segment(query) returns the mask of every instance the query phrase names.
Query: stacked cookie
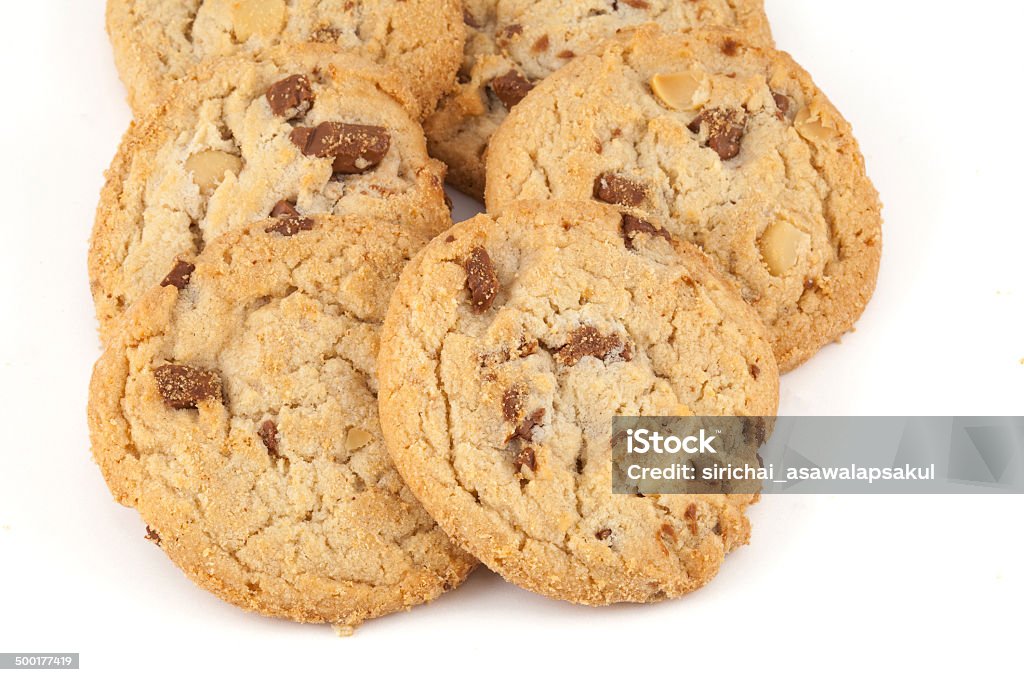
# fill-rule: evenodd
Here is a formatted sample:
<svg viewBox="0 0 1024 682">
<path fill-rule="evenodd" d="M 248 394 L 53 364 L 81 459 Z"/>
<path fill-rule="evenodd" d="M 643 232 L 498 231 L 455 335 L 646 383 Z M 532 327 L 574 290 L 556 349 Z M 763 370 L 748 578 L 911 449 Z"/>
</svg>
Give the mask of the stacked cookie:
<svg viewBox="0 0 1024 682">
<path fill-rule="evenodd" d="M 429 0 L 330 3 L 241 0 L 189 3 L 109 0 L 107 25 L 136 116 L 107 175 L 90 246 L 90 277 L 105 350 L 94 371 L 89 411 L 94 455 L 117 501 L 139 509 L 153 539 L 195 582 L 232 603 L 270 615 L 346 626 L 431 600 L 464 580 L 478 559 L 515 584 L 548 596 L 588 604 L 656 601 L 685 594 L 710 581 L 728 552 L 748 542 L 751 495 L 612 495 L 610 423 L 614 415 L 775 415 L 780 376 L 852 327 L 873 291 L 881 243 L 879 207 L 849 126 L 800 67 L 774 48 L 759 0 L 589 0 L 580 3 Z M 452 227 L 443 189 L 446 168 L 458 188 L 486 198 L 489 213 Z"/>
</svg>

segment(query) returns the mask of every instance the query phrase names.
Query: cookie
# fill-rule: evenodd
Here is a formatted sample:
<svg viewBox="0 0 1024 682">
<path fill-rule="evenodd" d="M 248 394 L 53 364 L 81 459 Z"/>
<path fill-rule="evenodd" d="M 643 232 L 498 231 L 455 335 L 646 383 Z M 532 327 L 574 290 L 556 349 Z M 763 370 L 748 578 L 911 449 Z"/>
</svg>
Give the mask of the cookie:
<svg viewBox="0 0 1024 682">
<path fill-rule="evenodd" d="M 512 583 L 550 597 L 594 605 L 623 601 L 648 602 L 680 596 L 710 581 L 729 552 L 748 541 L 750 528 L 743 510 L 756 499 L 753 495 L 675 495 L 642 497 L 612 494 L 611 432 L 613 415 L 773 415 L 778 405 L 778 372 L 763 323 L 693 245 L 671 242 L 665 230 L 597 202 L 513 204 L 497 219 L 482 215 L 453 227 L 410 261 L 393 296 L 382 331 L 379 366 L 381 422 L 394 464 L 427 510 L 457 543 Z"/>
<path fill-rule="evenodd" d="M 191 260 L 217 235 L 273 215 L 358 214 L 395 223 L 405 218 L 441 231 L 451 224 L 443 193 L 444 165 L 428 157 L 422 130 L 401 105 L 403 87 L 374 65 L 336 54 L 329 47 L 287 47 L 265 53 L 260 61 L 238 56 L 212 62 L 178 85 L 173 96 L 130 127 L 108 172 L 97 213 L 89 257 L 90 278 L 102 337 L 108 339 L 119 315 L 146 290 L 165 279 L 178 259 Z"/>
<path fill-rule="evenodd" d="M 129 92 L 129 102 L 137 114 L 166 97 L 172 82 L 185 76 L 203 59 L 237 55 L 254 55 L 274 45 L 314 42 L 385 65 L 395 71 L 412 89 L 415 96 L 414 116 L 432 112 L 441 94 L 449 87 L 458 67 L 465 37 L 457 0 L 293 0 L 191 0 L 187 2 L 158 0 L 107 0 L 107 29 L 112 41 L 117 68 Z"/>
<path fill-rule="evenodd" d="M 673 31 L 720 25 L 734 28 L 749 35 L 751 40 L 773 44 L 762 0 L 589 0 L 568 3 L 550 0 L 466 0 L 464 14 L 468 34 L 457 88 L 442 99 L 437 111 L 424 123 L 432 155 L 449 165 L 451 184 L 482 201 L 484 190 L 485 173 L 484 160 L 489 138 L 508 113 L 532 87 L 578 55 L 592 53 L 608 38 L 644 24 L 653 23 Z"/>
<path fill-rule="evenodd" d="M 498 212 L 515 200 L 592 199 L 622 205 L 663 225 L 673 234 L 697 244 L 723 268 L 768 325 L 781 369 L 791 370 L 852 328 L 874 292 L 881 252 L 881 207 L 851 128 L 803 69 L 784 53 L 753 46 L 737 34 L 714 31 L 672 35 L 645 29 L 614 43 L 601 55 L 581 57 L 537 87 L 531 97 L 513 112 L 492 139 L 488 156 L 487 207 Z"/>
<path fill-rule="evenodd" d="M 95 368 L 89 395 L 89 421 L 94 455 L 115 498 L 137 509 L 149 528 L 149 535 L 193 581 L 228 602 L 271 616 L 350 625 L 431 600 L 462 582 L 475 562 L 453 546 L 412 495 L 390 463 L 377 416 L 376 348 L 388 297 L 404 264 L 429 238 L 431 230 L 391 225 L 356 216 L 285 217 L 262 222 L 215 239 L 181 279 L 150 290 L 134 306 Z"/>
</svg>

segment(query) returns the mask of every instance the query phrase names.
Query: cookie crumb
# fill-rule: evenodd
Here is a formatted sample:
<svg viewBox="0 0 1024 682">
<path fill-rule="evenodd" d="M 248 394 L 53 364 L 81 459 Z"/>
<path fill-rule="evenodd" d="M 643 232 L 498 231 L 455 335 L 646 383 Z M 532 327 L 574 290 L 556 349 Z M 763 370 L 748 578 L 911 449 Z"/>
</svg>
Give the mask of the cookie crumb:
<svg viewBox="0 0 1024 682">
<path fill-rule="evenodd" d="M 356 630 L 355 626 L 340 624 L 333 624 L 332 629 L 337 636 L 345 638 L 353 636 Z"/>
</svg>

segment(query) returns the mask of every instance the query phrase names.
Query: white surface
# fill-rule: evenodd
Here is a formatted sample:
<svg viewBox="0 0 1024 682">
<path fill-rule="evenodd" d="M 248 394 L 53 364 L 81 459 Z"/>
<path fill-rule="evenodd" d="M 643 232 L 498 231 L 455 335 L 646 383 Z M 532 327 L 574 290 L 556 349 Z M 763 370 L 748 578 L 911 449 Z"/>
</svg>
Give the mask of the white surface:
<svg viewBox="0 0 1024 682">
<path fill-rule="evenodd" d="M 205 679 L 244 671 L 300 681 L 305 674 L 357 680 L 377 675 L 476 678 L 592 677 L 621 673 L 632 679 L 732 678 L 747 674 L 824 679 L 901 671 L 1017 677 L 1024 570 L 1021 497 L 769 497 L 753 510 L 754 542 L 728 559 L 718 580 L 690 598 L 655 606 L 594 610 L 552 602 L 516 589 L 482 569 L 465 586 L 431 606 L 366 624 L 352 639 L 340 640 L 330 630 L 262 619 L 226 605 L 191 585 L 157 548 L 141 540 L 144 528 L 134 511 L 114 505 L 88 452 L 84 405 L 90 368 L 98 353 L 86 273 L 86 245 L 103 172 L 130 117 L 104 35 L 101 0 L 38 1 L 5 4 L 2 101 L 3 278 L 7 295 L 0 298 L 0 408 L 5 422 L 0 450 L 0 651 L 79 651 L 88 678 L 176 674 L 202 667 Z M 1023 192 L 1019 41 L 1024 12 L 1019 4 L 987 0 L 964 5 L 931 2 L 768 0 L 778 44 L 793 53 L 853 123 L 886 206 L 885 256 L 877 296 L 855 333 L 783 380 L 784 414 L 1024 414 L 1024 224 L 1018 202 Z M 459 217 L 473 213 L 470 202 L 459 202 Z"/>
</svg>

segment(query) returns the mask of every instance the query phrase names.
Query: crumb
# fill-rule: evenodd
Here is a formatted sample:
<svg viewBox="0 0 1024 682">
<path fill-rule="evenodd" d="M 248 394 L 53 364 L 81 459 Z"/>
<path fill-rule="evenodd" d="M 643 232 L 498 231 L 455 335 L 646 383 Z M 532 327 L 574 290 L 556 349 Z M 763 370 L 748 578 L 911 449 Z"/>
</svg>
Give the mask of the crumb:
<svg viewBox="0 0 1024 682">
<path fill-rule="evenodd" d="M 355 632 L 356 628 L 353 626 L 341 624 L 333 624 L 332 628 L 335 634 L 339 637 L 351 637 Z"/>
</svg>

